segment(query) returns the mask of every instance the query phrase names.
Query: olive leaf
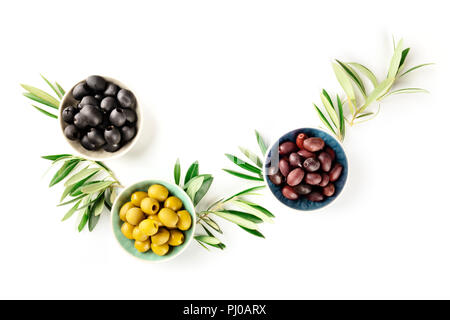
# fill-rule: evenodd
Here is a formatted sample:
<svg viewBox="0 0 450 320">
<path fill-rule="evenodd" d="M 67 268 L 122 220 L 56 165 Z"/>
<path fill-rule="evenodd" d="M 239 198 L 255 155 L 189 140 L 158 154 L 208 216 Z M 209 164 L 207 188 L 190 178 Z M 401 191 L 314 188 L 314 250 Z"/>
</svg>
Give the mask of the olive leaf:
<svg viewBox="0 0 450 320">
<path fill-rule="evenodd" d="M 230 203 L 234 204 L 244 210 L 245 210 L 246 213 L 251 214 L 259 218 L 263 221 L 267 223 L 273 223 L 273 221 L 271 217 L 267 216 L 265 211 L 258 210 L 258 209 L 248 204 L 245 201 L 237 199 L 239 200 L 234 200 L 230 202 Z"/>
<path fill-rule="evenodd" d="M 197 205 L 203 198 L 209 190 L 213 181 L 214 180 L 212 176 L 210 177 L 204 178 L 201 186 L 195 194 L 193 202 L 194 202 L 194 206 L 198 206 Z"/>
<path fill-rule="evenodd" d="M 60 100 L 63 96 L 63 95 L 59 89 L 49 81 L 41 74 L 41 76 L 43 79 L 56 94 L 59 98 Z"/>
<path fill-rule="evenodd" d="M 427 66 L 433 65 L 435 63 L 424 63 L 426 64 L 421 64 L 411 68 L 406 71 L 399 76 L 402 77 L 411 72 L 420 68 Z"/>
<path fill-rule="evenodd" d="M 22 88 L 23 88 L 27 91 L 34 97 L 41 100 L 41 101 L 45 101 L 47 105 L 57 109 L 59 108 L 59 101 L 55 98 L 49 94 L 42 90 L 32 86 L 24 84 L 21 84 Z"/>
<path fill-rule="evenodd" d="M 262 168 L 262 164 L 263 166 L 261 159 L 254 153 L 247 149 L 242 147 L 238 147 L 241 152 L 250 160 L 255 164 L 258 166 L 256 167 Z"/>
<path fill-rule="evenodd" d="M 250 172 L 255 173 L 261 175 L 262 173 L 261 169 L 256 167 L 252 165 L 233 155 L 229 154 L 225 154 L 226 157 L 232 162 L 241 168 Z"/>
<path fill-rule="evenodd" d="M 355 113 L 356 103 L 356 98 L 352 85 L 351 81 L 349 77 L 339 64 L 335 63 L 332 64 L 332 65 L 335 75 L 337 79 L 347 96 L 349 101 L 349 105 L 351 113 Z"/>
<path fill-rule="evenodd" d="M 56 155 L 53 155 L 43 156 L 40 158 L 48 160 L 53 161 L 57 160 L 61 158 L 71 157 L 73 155 L 69 154 L 60 154 Z"/>
<path fill-rule="evenodd" d="M 260 212 L 264 215 L 269 218 L 274 218 L 275 216 L 275 215 L 265 208 L 257 204 L 247 201 L 240 199 L 236 201 L 238 201 L 241 203 L 245 204 L 250 207 Z"/>
<path fill-rule="evenodd" d="M 186 192 L 190 198 L 194 201 L 196 193 L 198 192 L 201 187 L 205 178 L 204 176 L 198 176 L 196 177 L 190 181 L 190 183 L 187 188 Z"/>
<path fill-rule="evenodd" d="M 265 156 L 265 155 L 267 151 L 267 146 L 264 141 L 262 137 L 258 131 L 256 130 L 255 129 L 255 133 L 257 141 L 257 142 L 259 146 L 263 156 Z"/>
<path fill-rule="evenodd" d="M 79 205 L 80 205 L 82 200 L 79 200 L 65 215 L 62 220 L 63 221 L 64 221 L 70 218 L 78 209 Z"/>
<path fill-rule="evenodd" d="M 404 89 L 400 89 L 393 91 L 392 91 L 385 95 L 385 97 L 387 97 L 393 95 L 407 93 L 428 93 L 430 92 L 426 90 L 421 88 L 402 88 Z"/>
<path fill-rule="evenodd" d="M 221 234 L 223 234 L 223 232 L 217 222 L 215 222 L 212 218 L 208 217 L 205 217 L 201 219 L 209 226 L 217 232 Z"/>
<path fill-rule="evenodd" d="M 61 168 L 57 171 L 51 180 L 49 187 L 51 187 L 63 180 L 78 164 L 81 161 L 78 159 L 71 159 L 73 160 L 69 160 L 65 161 Z"/>
<path fill-rule="evenodd" d="M 359 76 L 352 68 L 350 65 L 340 61 L 336 59 L 336 61 L 348 75 L 350 77 L 360 90 L 363 96 L 366 96 L 366 90 L 364 86 L 364 84 L 362 80 Z"/>
<path fill-rule="evenodd" d="M 105 189 L 110 186 L 115 182 L 112 181 L 99 181 L 88 185 L 82 186 L 80 189 L 81 192 L 85 194 L 90 194 L 95 193 L 101 190 Z"/>
<path fill-rule="evenodd" d="M 197 176 L 198 176 L 199 172 L 199 165 L 198 161 L 195 161 L 189 168 L 186 174 L 184 182 L 185 185 L 192 179 Z"/>
<path fill-rule="evenodd" d="M 325 116 L 319 108 L 314 104 L 315 109 L 319 116 L 321 120 L 330 131 L 334 133 L 333 134 L 337 135 L 336 131 L 333 128 Z"/>
<path fill-rule="evenodd" d="M 105 199 L 104 192 L 96 201 L 93 207 L 93 210 L 94 216 L 99 216 L 102 212 L 104 208 Z"/>
<path fill-rule="evenodd" d="M 209 237 L 215 238 L 215 239 L 219 240 L 219 243 L 217 244 L 208 244 L 210 245 L 217 248 L 222 249 L 222 250 L 226 248 L 225 244 L 224 244 L 212 234 L 204 224 L 201 224 L 203 228 Z"/>
<path fill-rule="evenodd" d="M 265 188 L 265 186 L 258 186 L 254 187 L 251 188 L 247 189 L 246 189 L 235 194 L 225 200 L 225 202 L 226 202 L 232 199 L 240 196 L 254 194 L 255 191 L 257 191 L 261 190 Z"/>
<path fill-rule="evenodd" d="M 64 185 L 67 187 L 73 185 L 89 176 L 90 176 L 94 175 L 100 171 L 100 169 L 98 168 L 93 168 L 85 167 L 77 173 L 72 176 L 68 179 L 66 181 Z"/>
<path fill-rule="evenodd" d="M 371 70 L 361 64 L 353 62 L 351 62 L 347 64 L 355 68 L 365 76 L 369 79 L 374 87 L 378 86 L 378 82 L 377 78 Z"/>
<path fill-rule="evenodd" d="M 236 224 L 253 230 L 257 229 L 257 227 L 256 222 L 255 222 L 251 220 L 246 217 L 244 217 L 240 214 L 233 213 L 228 210 L 224 211 L 220 211 L 214 212 L 214 214 L 220 217 Z"/>
<path fill-rule="evenodd" d="M 89 219 L 89 207 L 86 207 L 82 215 L 82 217 L 78 227 L 78 231 L 81 232 L 83 230 Z"/>
<path fill-rule="evenodd" d="M 323 104 L 325 106 L 325 110 L 326 110 L 329 116 L 337 130 L 339 131 L 339 122 L 338 117 L 336 112 L 332 101 L 325 89 L 324 89 L 321 94 L 320 96 Z"/>
<path fill-rule="evenodd" d="M 388 72 L 387 78 L 389 79 L 389 78 L 393 79 L 396 77 L 398 70 L 400 66 L 400 62 L 402 58 L 403 50 L 403 40 L 401 39 L 397 44 L 396 49 L 395 47 L 394 53 L 391 59 L 391 61 Z"/>
<path fill-rule="evenodd" d="M 251 234 L 261 238 L 265 238 L 263 234 L 260 231 L 252 229 L 249 229 L 242 226 L 238 226 L 241 228 Z"/>
<path fill-rule="evenodd" d="M 213 245 L 218 245 L 220 242 L 221 244 L 220 240 L 214 237 L 208 236 L 195 236 L 195 239 L 202 242 Z"/>
<path fill-rule="evenodd" d="M 179 185 L 180 181 L 181 171 L 180 161 L 178 158 L 174 167 L 174 178 L 175 184 Z"/>
<path fill-rule="evenodd" d="M 230 174 L 238 177 L 243 179 L 257 181 L 264 181 L 264 179 L 260 177 L 257 177 L 244 174 L 232 170 L 226 169 L 224 169 L 222 170 Z"/>
<path fill-rule="evenodd" d="M 53 118 L 57 119 L 58 117 L 58 116 L 54 114 L 44 110 L 44 109 L 38 107 L 34 105 L 32 105 L 33 107 L 42 113 L 52 118 Z"/>
</svg>

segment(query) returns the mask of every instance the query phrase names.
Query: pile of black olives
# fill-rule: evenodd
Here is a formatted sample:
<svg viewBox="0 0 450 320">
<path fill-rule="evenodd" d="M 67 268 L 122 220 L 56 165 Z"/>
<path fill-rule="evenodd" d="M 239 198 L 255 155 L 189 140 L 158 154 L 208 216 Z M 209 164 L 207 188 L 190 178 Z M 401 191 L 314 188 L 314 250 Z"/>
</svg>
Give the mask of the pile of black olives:
<svg viewBox="0 0 450 320">
<path fill-rule="evenodd" d="M 343 166 L 335 161 L 335 151 L 325 144 L 322 138 L 315 137 L 309 137 L 303 133 L 299 133 L 295 142 L 291 141 L 287 141 L 280 144 L 279 149 L 280 158 L 277 167 L 269 165 L 268 172 L 268 176 L 271 182 L 277 186 L 280 186 L 284 197 L 290 200 L 297 200 L 302 196 L 313 202 L 321 202 L 327 197 L 333 196 L 336 190 L 334 184 L 340 177 L 343 170 Z"/>
<path fill-rule="evenodd" d="M 101 76 L 93 75 L 75 86 L 72 92 L 73 97 L 77 101 L 76 105 L 67 106 L 62 111 L 62 118 L 67 125 L 64 130 L 65 136 L 71 140 L 79 140 L 82 146 L 87 150 L 98 150 L 102 149 L 108 152 L 115 152 L 134 138 L 137 132 L 136 123 L 137 123 L 136 104 L 136 98 L 132 92 L 107 81 Z"/>
</svg>

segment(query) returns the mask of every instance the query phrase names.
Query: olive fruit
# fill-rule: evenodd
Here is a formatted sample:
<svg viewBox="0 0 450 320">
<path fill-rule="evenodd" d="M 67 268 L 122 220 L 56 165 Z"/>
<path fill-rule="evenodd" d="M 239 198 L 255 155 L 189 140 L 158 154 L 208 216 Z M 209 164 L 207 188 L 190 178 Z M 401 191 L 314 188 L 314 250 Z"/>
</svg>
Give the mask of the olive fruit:
<svg viewBox="0 0 450 320">
<path fill-rule="evenodd" d="M 305 182 L 310 185 L 314 186 L 315 185 L 319 185 L 322 180 L 322 178 L 321 174 L 317 173 L 307 173 L 305 178 Z"/>
<path fill-rule="evenodd" d="M 121 231 L 123 235 L 127 238 L 131 240 L 133 239 L 133 231 L 135 227 L 136 226 L 134 226 L 127 222 L 124 222 L 121 227 Z"/>
<path fill-rule="evenodd" d="M 328 197 L 330 197 L 334 195 L 335 191 L 335 187 L 333 183 L 329 183 L 328 185 L 323 188 L 323 194 Z"/>
<path fill-rule="evenodd" d="M 158 245 L 152 242 L 151 244 L 151 248 L 154 253 L 160 256 L 163 256 L 167 254 L 169 250 L 169 246 L 167 243 L 160 245 Z"/>
<path fill-rule="evenodd" d="M 313 158 L 307 158 L 303 163 L 303 167 L 304 167 L 306 171 L 310 172 L 314 172 L 320 169 L 320 163 L 317 159 Z"/>
<path fill-rule="evenodd" d="M 300 184 L 304 177 L 305 173 L 302 168 L 296 168 L 289 173 L 286 180 L 288 185 L 291 186 L 295 186 L 299 184 Z"/>
<path fill-rule="evenodd" d="M 192 219 L 190 213 L 186 210 L 182 210 L 177 212 L 178 218 L 178 222 L 176 226 L 179 230 L 185 231 L 189 229 L 190 228 L 192 223 Z"/>
<path fill-rule="evenodd" d="M 96 93 L 98 94 L 94 94 L 96 95 L 94 96 L 96 100 L 101 102 L 103 99 L 104 97 L 105 96 L 99 93 Z"/>
<path fill-rule="evenodd" d="M 146 197 L 141 201 L 140 206 L 143 212 L 147 214 L 148 215 L 152 215 L 157 214 L 160 208 L 160 205 L 158 201 L 152 198 Z"/>
<path fill-rule="evenodd" d="M 296 200 L 300 197 L 299 196 L 294 189 L 290 186 L 287 186 L 287 185 L 282 188 L 282 193 L 284 197 L 290 200 Z"/>
<path fill-rule="evenodd" d="M 83 81 L 75 86 L 72 92 L 73 97 L 77 100 L 80 100 L 85 96 L 89 95 L 90 91 L 88 87 L 87 86 L 85 81 Z"/>
<path fill-rule="evenodd" d="M 294 152 L 289 155 L 289 164 L 293 167 L 300 167 L 302 166 L 302 162 L 301 157 L 298 153 Z"/>
<path fill-rule="evenodd" d="M 279 172 L 276 173 L 271 175 L 269 175 L 269 179 L 273 184 L 277 185 L 281 185 L 283 183 L 284 179 L 283 175 Z"/>
<path fill-rule="evenodd" d="M 313 202 L 320 202 L 324 200 L 324 196 L 321 193 L 317 192 L 313 192 L 308 195 L 307 194 L 307 199 Z"/>
<path fill-rule="evenodd" d="M 135 123 L 137 119 L 137 116 L 135 111 L 131 109 L 124 109 L 124 112 L 126 117 L 126 121 L 131 124 Z"/>
<path fill-rule="evenodd" d="M 131 202 L 128 202 L 121 206 L 119 213 L 119 216 L 122 221 L 126 221 L 126 214 L 128 210 L 135 207 Z"/>
<path fill-rule="evenodd" d="M 168 243 L 171 246 L 177 246 L 181 245 L 184 241 L 184 235 L 181 231 L 177 230 L 173 229 L 175 230 L 170 230 L 170 235 Z"/>
<path fill-rule="evenodd" d="M 162 227 L 163 225 L 159 218 L 157 214 L 153 215 L 150 215 L 146 218 L 148 219 L 155 222 L 155 223 L 158 227 Z"/>
<path fill-rule="evenodd" d="M 131 196 L 131 202 L 136 206 L 141 206 L 141 201 L 145 198 L 147 197 L 147 193 L 142 191 L 135 191 Z"/>
<path fill-rule="evenodd" d="M 121 133 L 124 141 L 129 141 L 134 138 L 134 137 L 136 133 L 136 129 L 135 127 L 123 126 L 121 129 Z"/>
<path fill-rule="evenodd" d="M 164 205 L 165 208 L 168 208 L 174 211 L 177 211 L 181 209 L 183 205 L 182 201 L 177 197 L 173 196 L 170 196 L 165 200 Z"/>
<path fill-rule="evenodd" d="M 286 177 L 289 173 L 290 171 L 290 167 L 289 162 L 285 159 L 281 159 L 279 162 L 279 168 L 282 175 Z"/>
<path fill-rule="evenodd" d="M 97 92 L 104 91 L 106 88 L 106 82 L 104 78 L 100 76 L 96 75 L 92 75 L 87 78 L 86 81 L 87 86 L 92 90 Z"/>
<path fill-rule="evenodd" d="M 135 226 L 139 224 L 144 218 L 144 214 L 140 208 L 132 208 L 128 210 L 126 214 L 126 219 L 128 223 Z"/>
<path fill-rule="evenodd" d="M 91 127 L 96 127 L 102 123 L 103 121 L 103 114 L 99 108 L 100 107 L 98 107 L 94 105 L 85 105 L 81 111 L 80 110 L 80 114 L 86 117 L 88 125 Z"/>
<path fill-rule="evenodd" d="M 167 188 L 161 185 L 155 184 L 151 186 L 150 186 L 148 190 L 148 196 L 155 199 L 160 202 L 164 202 L 167 198 L 169 194 L 169 192 Z"/>
<path fill-rule="evenodd" d="M 145 241 L 150 237 L 141 230 L 140 229 L 138 226 L 133 229 L 133 238 L 136 240 L 141 241 Z"/>
<path fill-rule="evenodd" d="M 88 139 L 87 135 L 84 135 L 81 139 L 80 141 L 82 146 L 86 149 L 91 151 L 96 149 L 96 146 Z"/>
<path fill-rule="evenodd" d="M 148 240 L 142 241 L 140 241 L 136 240 L 134 244 L 135 247 L 139 252 L 144 253 L 151 249 L 151 245 L 150 240 L 146 239 Z"/>
<path fill-rule="evenodd" d="M 104 145 L 103 149 L 108 152 L 112 152 L 111 153 L 115 152 L 120 149 L 121 145 L 119 144 L 113 145 L 107 144 L 105 145 Z"/>
<path fill-rule="evenodd" d="M 301 133 L 299 134 L 298 135 L 296 139 L 296 144 L 299 149 L 303 149 L 303 146 L 304 140 L 308 138 L 307 134 Z"/>
<path fill-rule="evenodd" d="M 67 123 L 72 123 L 77 112 L 76 108 L 72 106 L 67 106 L 62 112 L 62 119 Z"/>
<path fill-rule="evenodd" d="M 321 173 L 322 179 L 319 185 L 321 187 L 323 187 L 327 186 L 330 180 L 329 175 L 325 173 Z"/>
<path fill-rule="evenodd" d="M 152 236 L 156 234 L 158 231 L 159 227 L 157 223 L 153 220 L 149 219 L 144 219 L 146 220 L 141 221 L 139 225 L 139 229 L 146 235 L 148 236 Z"/>
<path fill-rule="evenodd" d="M 297 150 L 298 149 L 295 143 L 291 142 L 292 141 L 288 141 L 281 144 L 280 143 L 279 150 L 279 154 L 282 155 L 286 155 L 291 153 Z"/>
<path fill-rule="evenodd" d="M 105 89 L 104 94 L 106 96 L 116 96 L 119 90 L 119 87 L 116 85 L 112 83 L 108 82 Z"/>
<path fill-rule="evenodd" d="M 328 146 L 325 148 L 325 152 L 327 152 L 331 157 L 332 161 L 336 160 L 335 159 L 335 153 L 333 149 Z"/>
<path fill-rule="evenodd" d="M 76 114 L 75 113 L 74 120 L 74 124 L 77 128 L 82 129 L 82 130 L 87 128 L 89 126 L 88 121 L 88 117 L 80 112 Z"/>
<path fill-rule="evenodd" d="M 312 187 L 310 185 L 304 184 L 300 184 L 296 186 L 295 185 L 294 190 L 300 195 L 306 195 L 312 192 Z"/>
<path fill-rule="evenodd" d="M 159 211 L 158 216 L 159 218 L 162 223 L 167 227 L 171 228 L 175 228 L 178 222 L 179 218 L 175 211 L 171 210 L 173 209 L 165 208 L 163 208 Z"/>
<path fill-rule="evenodd" d="M 326 172 L 329 172 L 331 168 L 332 162 L 332 158 L 329 153 L 328 153 L 324 151 L 319 154 L 318 159 L 319 160 L 321 165 L 321 169 Z"/>
<path fill-rule="evenodd" d="M 337 181 L 341 175 L 343 168 L 343 166 L 341 164 L 337 163 L 329 173 L 330 181 L 333 182 Z"/>
<path fill-rule="evenodd" d="M 117 98 L 120 104 L 123 108 L 130 108 L 134 109 L 136 106 L 136 99 L 133 93 L 130 91 L 126 89 L 121 89 L 117 94 Z"/>
<path fill-rule="evenodd" d="M 111 124 L 115 125 L 116 127 L 120 127 L 124 125 L 126 121 L 126 116 L 122 108 L 114 108 L 116 109 L 112 110 L 109 116 L 109 121 L 110 119 Z"/>
<path fill-rule="evenodd" d="M 70 140 L 75 140 L 79 139 L 80 135 L 80 133 L 76 126 L 72 124 L 70 124 L 64 129 L 64 133 L 66 137 Z"/>
<path fill-rule="evenodd" d="M 106 112 L 110 112 L 114 109 L 118 107 L 118 105 L 117 101 L 114 97 L 108 96 L 101 100 L 100 106 L 102 110 Z"/>
<path fill-rule="evenodd" d="M 167 243 L 170 237 L 170 233 L 167 229 L 163 228 L 160 228 L 158 232 L 155 235 L 151 236 L 151 240 L 154 244 L 159 246 L 164 244 Z"/>
<path fill-rule="evenodd" d="M 306 158 L 315 158 L 316 156 L 315 154 L 311 152 L 304 149 L 301 150 L 297 152 L 301 157 Z"/>
<path fill-rule="evenodd" d="M 113 126 L 109 126 L 105 129 L 104 134 L 104 138 L 107 144 L 108 143 L 110 145 L 118 145 L 121 141 L 121 134 L 119 130 L 115 127 Z"/>
<path fill-rule="evenodd" d="M 95 128 L 91 128 L 87 133 L 88 140 L 94 145 L 95 145 L 96 149 L 101 147 L 105 144 L 105 140 L 103 135 L 101 131 L 99 129 Z"/>
<path fill-rule="evenodd" d="M 311 152 L 316 152 L 321 150 L 324 148 L 325 144 L 324 140 L 320 138 L 316 137 L 312 137 L 304 140 L 303 145 L 305 149 Z"/>
<path fill-rule="evenodd" d="M 84 96 L 81 101 L 78 106 L 79 106 L 80 109 L 87 105 L 92 105 L 97 106 L 99 105 L 99 101 L 93 96 Z"/>
</svg>

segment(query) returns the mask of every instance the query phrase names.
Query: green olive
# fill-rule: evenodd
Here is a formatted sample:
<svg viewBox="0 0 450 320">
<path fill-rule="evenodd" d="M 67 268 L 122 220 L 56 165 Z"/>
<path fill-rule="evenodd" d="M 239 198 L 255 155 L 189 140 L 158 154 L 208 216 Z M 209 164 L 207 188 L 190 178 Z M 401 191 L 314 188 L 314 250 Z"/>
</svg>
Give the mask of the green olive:
<svg viewBox="0 0 450 320">
<path fill-rule="evenodd" d="M 158 227 L 162 227 L 163 225 L 158 216 L 159 215 L 150 215 L 146 218 L 153 221 L 154 221 Z"/>
<path fill-rule="evenodd" d="M 142 253 L 147 252 L 150 248 L 151 247 L 150 240 L 148 240 L 148 239 L 144 241 L 140 241 L 136 240 L 134 244 L 135 248 L 140 252 Z"/>
<path fill-rule="evenodd" d="M 126 212 L 126 218 L 127 222 L 135 226 L 139 224 L 144 218 L 144 214 L 140 208 L 132 208 Z"/>
<path fill-rule="evenodd" d="M 182 201 L 178 198 L 174 196 L 171 196 L 165 200 L 164 205 L 165 208 L 168 208 L 174 211 L 177 211 L 181 209 L 183 205 Z"/>
<path fill-rule="evenodd" d="M 176 225 L 177 228 L 183 231 L 184 231 L 188 230 L 191 226 L 192 222 L 192 219 L 190 213 L 186 210 L 182 210 L 177 212 L 178 218 L 179 216 L 178 222 Z"/>
<path fill-rule="evenodd" d="M 159 246 L 164 244 L 167 243 L 170 237 L 170 233 L 167 229 L 163 228 L 160 228 L 158 232 L 155 235 L 151 236 L 151 240 L 154 244 Z"/>
<path fill-rule="evenodd" d="M 126 202 L 121 208 L 119 214 L 120 218 L 122 221 L 126 221 L 126 214 L 128 210 L 135 207 L 132 202 Z"/>
<path fill-rule="evenodd" d="M 184 235 L 181 231 L 177 230 L 170 230 L 170 237 L 168 243 L 169 245 L 173 246 L 177 246 L 181 245 L 184 241 Z"/>
<path fill-rule="evenodd" d="M 179 218 L 175 211 L 172 210 L 168 208 L 164 208 L 159 211 L 158 216 L 161 222 L 167 227 L 171 228 L 175 228 L 177 224 Z"/>
<path fill-rule="evenodd" d="M 156 221 L 150 219 L 146 219 L 142 221 L 141 221 L 139 225 L 139 229 L 146 235 L 148 236 L 152 236 L 156 234 L 157 233 L 159 228 Z"/>
<path fill-rule="evenodd" d="M 167 243 L 160 245 L 156 245 L 155 243 L 151 243 L 151 248 L 154 253 L 160 256 L 162 256 L 166 255 L 169 250 L 169 246 Z"/>
<path fill-rule="evenodd" d="M 167 198 L 169 194 L 169 193 L 168 189 L 161 185 L 156 184 L 151 186 L 150 186 L 148 190 L 148 196 L 151 198 L 153 198 L 160 202 L 164 202 Z"/>
<path fill-rule="evenodd" d="M 127 222 L 124 222 L 121 227 L 122 234 L 127 238 L 131 240 L 133 239 L 133 231 L 135 227 Z"/>
<path fill-rule="evenodd" d="M 133 238 L 136 240 L 140 241 L 144 241 L 148 239 L 150 237 L 144 233 L 139 227 L 135 227 L 133 230 Z"/>
<path fill-rule="evenodd" d="M 136 206 L 140 207 L 141 203 L 142 200 L 147 197 L 147 193 L 146 193 L 142 191 L 136 191 L 138 192 L 134 192 L 131 196 L 131 202 Z"/>
<path fill-rule="evenodd" d="M 141 207 L 142 211 L 148 215 L 153 215 L 158 213 L 160 206 L 159 202 L 155 199 L 147 197 L 141 201 Z"/>
</svg>

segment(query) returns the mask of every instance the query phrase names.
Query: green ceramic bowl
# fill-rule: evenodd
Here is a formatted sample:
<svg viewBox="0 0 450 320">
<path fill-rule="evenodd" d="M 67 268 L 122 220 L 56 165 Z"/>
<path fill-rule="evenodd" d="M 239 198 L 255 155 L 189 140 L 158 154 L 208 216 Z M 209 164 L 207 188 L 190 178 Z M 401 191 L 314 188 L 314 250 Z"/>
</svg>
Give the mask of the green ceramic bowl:
<svg viewBox="0 0 450 320">
<path fill-rule="evenodd" d="M 119 195 L 114 202 L 111 213 L 113 232 L 121 247 L 130 254 L 135 257 L 153 263 L 167 261 L 173 259 L 184 251 L 193 239 L 196 224 L 195 211 L 194 205 L 189 197 L 183 189 L 176 185 L 171 183 L 159 180 L 146 180 L 134 184 L 124 189 Z M 171 247 L 168 253 L 164 256 L 159 256 L 150 251 L 143 253 L 137 251 L 134 246 L 134 240 L 127 239 L 121 232 L 122 221 L 120 220 L 119 213 L 121 206 L 129 201 L 132 194 L 136 191 L 143 191 L 147 192 L 148 188 L 154 184 L 159 184 L 164 186 L 169 190 L 170 194 L 176 196 L 183 202 L 184 208 L 186 210 L 191 214 L 192 221 L 192 225 L 190 229 L 184 232 L 185 240 L 182 245 L 175 247 Z"/>
</svg>

